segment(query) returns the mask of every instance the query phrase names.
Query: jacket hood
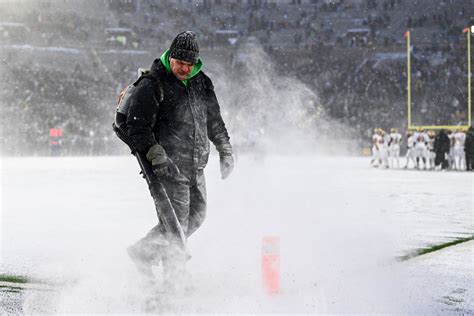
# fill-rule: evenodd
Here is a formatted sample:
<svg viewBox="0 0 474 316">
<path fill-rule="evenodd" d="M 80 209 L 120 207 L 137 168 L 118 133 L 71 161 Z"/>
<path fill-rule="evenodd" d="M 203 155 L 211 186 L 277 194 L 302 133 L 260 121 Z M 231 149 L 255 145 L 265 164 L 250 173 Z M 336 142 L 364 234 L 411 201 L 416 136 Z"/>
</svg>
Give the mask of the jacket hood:
<svg viewBox="0 0 474 316">
<path fill-rule="evenodd" d="M 195 64 L 191 73 L 186 80 L 181 80 L 181 82 L 186 86 L 187 86 L 188 80 L 192 78 L 198 74 L 201 71 L 203 64 L 202 60 L 199 58 L 197 63 Z M 163 65 L 168 73 L 172 73 L 169 60 L 169 49 L 168 49 L 160 56 L 160 60 Z"/>
</svg>

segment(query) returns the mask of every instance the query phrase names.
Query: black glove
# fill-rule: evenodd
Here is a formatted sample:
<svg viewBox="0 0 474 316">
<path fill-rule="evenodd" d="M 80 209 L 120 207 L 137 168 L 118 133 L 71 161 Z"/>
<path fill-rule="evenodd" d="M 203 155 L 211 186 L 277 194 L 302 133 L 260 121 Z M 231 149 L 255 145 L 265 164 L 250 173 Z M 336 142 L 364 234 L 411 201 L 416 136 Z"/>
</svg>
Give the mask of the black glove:
<svg viewBox="0 0 474 316">
<path fill-rule="evenodd" d="M 180 173 L 179 169 L 176 165 L 171 159 L 167 158 L 166 162 L 155 164 L 152 163 L 152 168 L 154 173 L 159 177 L 165 177 L 172 178 L 177 176 L 181 174 Z"/>
<path fill-rule="evenodd" d="M 221 156 L 220 159 L 220 163 L 221 177 L 222 179 L 226 179 L 231 173 L 233 171 L 234 165 L 234 159 L 232 155 L 229 155 L 225 156 Z"/>
<path fill-rule="evenodd" d="M 230 144 L 223 144 L 216 146 L 216 148 L 219 153 L 220 159 L 220 163 L 221 179 L 225 179 L 230 175 L 233 170 L 234 166 L 234 161 L 232 147 Z"/>
<path fill-rule="evenodd" d="M 156 144 L 149 148 L 146 156 L 147 160 L 151 162 L 153 171 L 158 177 L 171 177 L 180 174 L 179 168 L 174 163 L 167 155 L 165 151 L 161 145 Z"/>
</svg>

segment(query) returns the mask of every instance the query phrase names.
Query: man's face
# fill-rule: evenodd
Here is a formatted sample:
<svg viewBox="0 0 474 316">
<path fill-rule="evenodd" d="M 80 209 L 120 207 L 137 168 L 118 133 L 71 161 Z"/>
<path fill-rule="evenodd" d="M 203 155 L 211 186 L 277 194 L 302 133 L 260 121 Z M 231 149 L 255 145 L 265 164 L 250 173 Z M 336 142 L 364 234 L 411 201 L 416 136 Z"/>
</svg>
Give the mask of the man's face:
<svg viewBox="0 0 474 316">
<path fill-rule="evenodd" d="M 179 60 L 178 59 L 170 58 L 170 66 L 173 73 L 179 80 L 186 80 L 191 73 L 193 69 L 194 65 L 190 62 Z"/>
</svg>

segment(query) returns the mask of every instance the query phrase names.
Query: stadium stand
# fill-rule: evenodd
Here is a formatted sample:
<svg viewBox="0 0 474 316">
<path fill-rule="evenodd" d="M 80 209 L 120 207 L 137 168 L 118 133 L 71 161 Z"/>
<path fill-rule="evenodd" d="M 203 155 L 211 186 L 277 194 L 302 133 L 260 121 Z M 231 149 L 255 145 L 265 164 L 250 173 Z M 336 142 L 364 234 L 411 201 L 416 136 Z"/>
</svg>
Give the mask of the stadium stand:
<svg viewBox="0 0 474 316">
<path fill-rule="evenodd" d="M 178 0 L 165 2 L 148 0 L 89 0 L 79 1 L 57 0 L 17 0 L 15 7 L 2 2 L 0 8 L 2 18 L 0 42 L 2 66 L 0 92 L 3 123 L 1 138 L 3 154 L 47 154 L 49 128 L 56 126 L 63 127 L 63 154 L 115 154 L 124 152 L 113 138 L 110 128 L 117 93 L 135 76 L 137 67 L 148 66 L 168 45 L 179 30 L 192 29 L 198 33 L 204 57 L 208 60 L 209 71 L 217 73 L 223 68 L 229 71 L 230 81 L 252 53 L 252 47 L 262 47 L 279 73 L 298 78 L 318 96 L 318 103 L 333 120 L 352 126 L 362 145 L 375 126 L 406 128 L 406 48 L 403 33 L 409 28 L 412 32 L 412 79 L 414 119 L 421 124 L 464 124 L 467 120 L 467 82 L 466 43 L 463 27 L 474 24 L 474 0 L 415 1 L 401 0 L 354 0 L 270 1 L 258 0 L 212 1 Z M 136 45 L 109 46 L 106 29 L 117 28 L 130 30 L 139 40 Z M 29 29 L 23 34 L 8 33 L 6 22 Z M 231 113 L 240 113 L 238 101 L 225 104 Z M 232 122 L 233 116 L 229 115 L 230 125 L 239 125 Z"/>
</svg>

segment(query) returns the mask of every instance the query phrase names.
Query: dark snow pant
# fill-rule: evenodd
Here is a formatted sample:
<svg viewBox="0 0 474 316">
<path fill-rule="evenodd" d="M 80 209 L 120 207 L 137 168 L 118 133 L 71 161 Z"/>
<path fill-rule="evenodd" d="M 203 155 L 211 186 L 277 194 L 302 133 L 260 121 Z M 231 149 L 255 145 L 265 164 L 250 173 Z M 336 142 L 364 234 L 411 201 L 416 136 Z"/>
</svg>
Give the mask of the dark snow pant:
<svg viewBox="0 0 474 316">
<path fill-rule="evenodd" d="M 448 162 L 446 158 L 446 153 L 444 152 L 436 152 L 435 161 L 435 166 L 442 165 L 442 169 L 447 169 L 448 167 Z"/>
<path fill-rule="evenodd" d="M 467 153 L 467 151 L 465 155 L 466 165 L 466 169 L 467 171 L 471 171 L 474 170 L 474 153 Z"/>
<path fill-rule="evenodd" d="M 162 181 L 168 196 L 187 238 L 194 233 L 202 224 L 206 215 L 206 205 L 207 201 L 206 194 L 206 185 L 203 170 L 198 170 L 195 177 L 190 180 L 190 185 L 180 184 L 166 180 Z M 163 226 L 159 222 L 158 227 Z"/>
<path fill-rule="evenodd" d="M 174 182 L 164 179 L 159 180 L 163 185 L 180 223 L 187 238 L 193 234 L 202 224 L 206 215 L 206 185 L 203 170 L 198 170 L 190 180 L 190 185 Z M 174 244 L 172 241 L 168 247 L 158 246 L 156 241 L 159 239 L 166 239 L 167 234 L 166 229 L 163 223 L 159 221 L 140 242 L 143 246 L 143 249 L 148 249 L 146 256 L 151 258 L 151 260 L 158 261 L 163 258 L 163 263 L 167 262 L 171 265 L 177 267 L 183 263 L 184 259 L 179 246 Z M 151 186 L 150 191 L 154 200 L 156 200 Z M 157 204 L 161 203 L 158 199 Z M 150 186 L 154 185 L 153 182 Z"/>
</svg>

